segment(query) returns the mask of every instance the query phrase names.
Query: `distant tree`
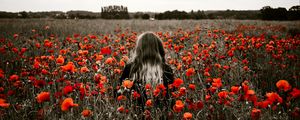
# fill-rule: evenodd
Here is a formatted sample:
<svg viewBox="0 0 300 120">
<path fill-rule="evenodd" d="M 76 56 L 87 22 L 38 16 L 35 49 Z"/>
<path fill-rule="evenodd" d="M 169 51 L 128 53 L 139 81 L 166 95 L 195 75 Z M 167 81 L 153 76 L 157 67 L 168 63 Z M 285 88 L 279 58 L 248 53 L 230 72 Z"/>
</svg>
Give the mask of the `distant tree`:
<svg viewBox="0 0 300 120">
<path fill-rule="evenodd" d="M 139 12 L 136 12 L 133 16 L 134 19 L 140 19 L 141 18 L 143 13 Z"/>
<path fill-rule="evenodd" d="M 25 11 L 21 11 L 23 12 L 19 12 L 19 17 L 22 18 L 29 18 L 29 16 L 27 12 Z"/>
<path fill-rule="evenodd" d="M 163 18 L 163 13 L 157 13 L 159 14 L 155 14 L 154 18 L 155 16 L 155 19 L 161 20 L 165 18 Z"/>
<path fill-rule="evenodd" d="M 291 20 L 300 20 L 300 5 L 296 6 L 293 6 L 289 9 L 288 14 L 288 19 Z"/>
<path fill-rule="evenodd" d="M 17 18 L 18 17 L 18 13 L 5 12 L 1 12 L 0 10 L 0 18 Z"/>
<path fill-rule="evenodd" d="M 281 8 L 283 7 L 276 8 L 274 9 L 269 6 L 267 6 L 263 7 L 260 11 L 261 11 L 262 19 L 265 20 L 287 20 L 287 16 L 288 10 L 287 12 L 286 8 Z"/>
<path fill-rule="evenodd" d="M 113 5 L 115 6 L 111 6 L 103 7 L 101 9 L 101 18 L 108 19 L 129 19 L 129 15 L 127 7 L 119 6 Z"/>
<path fill-rule="evenodd" d="M 150 15 L 148 14 L 143 14 L 142 17 L 142 19 L 150 19 Z"/>
</svg>

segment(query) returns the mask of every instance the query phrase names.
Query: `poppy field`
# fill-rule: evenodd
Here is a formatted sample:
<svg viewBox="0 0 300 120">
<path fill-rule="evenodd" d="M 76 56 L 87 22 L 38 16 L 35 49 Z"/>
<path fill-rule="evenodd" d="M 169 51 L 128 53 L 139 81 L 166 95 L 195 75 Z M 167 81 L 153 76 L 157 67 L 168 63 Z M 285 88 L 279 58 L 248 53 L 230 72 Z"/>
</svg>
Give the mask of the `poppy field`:
<svg viewBox="0 0 300 120">
<path fill-rule="evenodd" d="M 148 119 L 146 120 L 165 118 L 182 120 L 201 119 L 250 119 L 254 120 L 285 119 L 300 119 L 300 34 L 294 28 L 300 25 L 297 21 L 293 22 L 218 20 L 191 21 L 187 20 L 179 21 L 173 20 L 167 21 L 127 20 L 47 20 L 32 19 L 34 20 L 0 20 L 0 119 L 125 119 Z M 162 39 L 166 54 L 166 62 L 173 69 L 174 77 L 174 83 L 167 86 L 161 85 L 153 86 L 149 84 L 144 85 L 147 94 L 154 97 L 145 102 L 145 110 L 137 112 L 135 106 L 135 100 L 142 95 L 130 89 L 134 83 L 129 79 L 119 85 L 119 79 L 134 47 L 138 35 L 149 30 L 154 32 Z M 170 105 L 161 107 L 157 107 L 154 99 L 166 96 L 166 90 L 172 90 L 171 94 Z M 125 90 L 121 95 L 115 96 L 115 90 Z"/>
</svg>

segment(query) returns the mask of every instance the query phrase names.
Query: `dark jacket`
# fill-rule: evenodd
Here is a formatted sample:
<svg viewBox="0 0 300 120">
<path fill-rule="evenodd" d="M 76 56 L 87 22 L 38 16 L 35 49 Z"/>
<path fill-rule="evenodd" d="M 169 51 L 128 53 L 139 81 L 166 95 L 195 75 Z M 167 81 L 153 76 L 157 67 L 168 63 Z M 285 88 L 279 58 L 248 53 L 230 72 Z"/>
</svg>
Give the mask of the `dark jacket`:
<svg viewBox="0 0 300 120">
<path fill-rule="evenodd" d="M 162 107 L 164 106 L 170 108 L 171 104 L 172 104 L 170 98 L 171 90 L 168 89 L 168 85 L 173 83 L 174 79 L 174 75 L 172 70 L 171 67 L 166 64 L 163 64 L 163 85 L 165 86 L 167 94 L 166 95 L 163 100 L 154 100 L 154 103 L 156 107 Z M 142 96 L 137 100 L 137 104 L 144 110 L 144 106 L 147 99 L 147 95 L 146 94 L 144 89 L 143 91 L 143 88 L 145 85 L 137 81 L 135 81 L 133 87 L 130 89 L 136 91 Z M 130 79 L 129 76 L 132 65 L 133 64 L 127 64 L 124 69 L 122 75 L 119 80 L 119 85 L 123 85 L 122 84 L 125 79 Z M 153 89 L 155 89 L 154 87 Z"/>
</svg>

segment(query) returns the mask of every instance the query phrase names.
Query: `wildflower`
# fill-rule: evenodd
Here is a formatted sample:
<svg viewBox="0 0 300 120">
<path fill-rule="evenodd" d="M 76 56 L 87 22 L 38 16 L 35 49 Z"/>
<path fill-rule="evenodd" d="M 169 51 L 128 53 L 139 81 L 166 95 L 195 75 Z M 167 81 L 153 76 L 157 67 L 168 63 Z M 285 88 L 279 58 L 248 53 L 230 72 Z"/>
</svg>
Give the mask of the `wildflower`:
<svg viewBox="0 0 300 120">
<path fill-rule="evenodd" d="M 14 74 L 15 75 L 11 75 L 9 78 L 9 81 L 18 81 L 19 80 L 19 76 Z"/>
<path fill-rule="evenodd" d="M 83 56 L 88 54 L 89 53 L 88 50 L 80 50 L 79 49 L 78 54 Z"/>
<path fill-rule="evenodd" d="M 92 115 L 93 113 L 91 110 L 87 109 L 86 109 L 82 111 L 81 114 L 83 117 L 88 117 Z"/>
<path fill-rule="evenodd" d="M 59 56 L 56 60 L 56 62 L 59 66 L 60 65 L 64 64 L 64 59 L 60 54 Z"/>
<path fill-rule="evenodd" d="M 287 82 L 289 81 L 283 80 L 279 80 L 276 84 L 277 88 L 280 90 L 284 90 L 285 92 L 291 89 L 291 87 L 289 83 Z"/>
<path fill-rule="evenodd" d="M 228 92 L 227 91 L 223 91 L 218 93 L 218 97 L 221 99 L 225 99 L 228 95 Z"/>
<path fill-rule="evenodd" d="M 176 112 L 181 112 L 184 107 L 184 105 L 182 101 L 181 100 L 177 100 L 174 106 L 173 105 L 173 110 Z"/>
<path fill-rule="evenodd" d="M 110 57 L 106 59 L 105 64 L 112 64 L 114 61 L 114 59 Z"/>
<path fill-rule="evenodd" d="M 185 87 L 181 87 L 179 90 L 180 94 L 183 95 L 186 93 L 186 88 Z"/>
<path fill-rule="evenodd" d="M 86 67 L 81 67 L 80 71 L 81 73 L 85 73 L 91 71 Z"/>
<path fill-rule="evenodd" d="M 34 83 L 33 83 L 35 87 L 40 88 L 46 85 L 46 81 L 44 80 L 34 80 Z"/>
<path fill-rule="evenodd" d="M 209 72 L 204 72 L 204 76 L 208 76 L 207 77 L 211 76 Z"/>
<path fill-rule="evenodd" d="M 237 86 L 232 86 L 231 88 L 231 92 L 235 94 L 237 94 L 239 91 L 239 87 Z"/>
<path fill-rule="evenodd" d="M 249 71 L 249 67 L 247 66 L 245 66 L 243 67 L 244 71 Z"/>
<path fill-rule="evenodd" d="M 300 90 L 296 88 L 293 88 L 292 92 L 289 93 L 291 94 L 293 98 L 297 98 L 300 97 Z"/>
<path fill-rule="evenodd" d="M 146 84 L 145 87 L 146 91 L 147 90 L 153 89 L 152 88 L 151 84 Z"/>
<path fill-rule="evenodd" d="M 197 109 L 201 110 L 204 106 L 203 102 L 201 101 L 199 101 L 196 103 Z"/>
<path fill-rule="evenodd" d="M 213 81 L 212 86 L 219 88 L 222 86 L 221 78 L 214 78 Z"/>
<path fill-rule="evenodd" d="M 136 99 L 140 98 L 141 95 L 137 92 L 135 90 L 133 93 L 133 98 Z"/>
<path fill-rule="evenodd" d="M 124 80 L 123 83 L 123 87 L 130 89 L 133 85 L 133 81 L 129 80 Z"/>
<path fill-rule="evenodd" d="M 148 107 L 152 107 L 153 104 L 151 99 L 150 99 L 146 101 L 145 105 Z"/>
<path fill-rule="evenodd" d="M 11 105 L 10 104 L 5 102 L 7 101 L 6 100 L 1 98 L 0 99 L 0 107 L 7 108 Z"/>
<path fill-rule="evenodd" d="M 105 55 L 106 54 L 111 54 L 112 51 L 111 51 L 110 47 L 105 47 L 101 49 L 101 54 Z"/>
<path fill-rule="evenodd" d="M 174 87 L 179 88 L 182 83 L 183 85 L 183 80 L 179 78 L 178 78 L 174 80 L 173 85 Z"/>
<path fill-rule="evenodd" d="M 188 112 L 186 112 L 185 114 L 184 112 L 183 118 L 184 120 L 188 120 L 192 119 L 192 114 Z"/>
<path fill-rule="evenodd" d="M 51 48 L 53 44 L 50 40 L 46 39 L 44 41 L 44 47 L 46 47 Z"/>
<path fill-rule="evenodd" d="M 67 65 L 61 66 L 62 71 L 67 72 L 76 72 L 77 71 L 73 62 L 68 62 Z"/>
<path fill-rule="evenodd" d="M 221 65 L 217 63 L 216 63 L 213 65 L 217 68 L 221 68 Z"/>
<path fill-rule="evenodd" d="M 255 91 L 253 90 L 248 90 L 246 94 L 249 95 L 255 95 Z"/>
<path fill-rule="evenodd" d="M 125 108 L 123 106 L 119 106 L 121 107 L 117 108 L 117 111 L 122 113 L 123 111 L 124 113 Z"/>
<path fill-rule="evenodd" d="M 65 101 L 62 102 L 61 109 L 63 111 L 67 111 L 72 107 L 77 107 L 78 105 L 79 104 L 75 104 L 73 103 L 73 99 L 71 98 L 67 98 L 63 100 Z"/>
<path fill-rule="evenodd" d="M 49 73 L 46 69 L 42 69 L 41 73 L 45 75 Z"/>
<path fill-rule="evenodd" d="M 195 84 L 189 84 L 189 88 L 194 91 L 196 87 Z"/>
<path fill-rule="evenodd" d="M 227 70 L 231 67 L 228 66 L 223 66 L 223 69 Z"/>
<path fill-rule="evenodd" d="M 73 87 L 69 85 L 67 87 L 66 85 L 63 89 L 63 94 L 66 95 L 72 92 L 73 92 Z"/>
<path fill-rule="evenodd" d="M 122 95 L 118 96 L 117 99 L 119 101 L 127 99 L 126 98 L 126 96 Z"/>
<path fill-rule="evenodd" d="M 211 95 L 205 95 L 205 100 L 207 101 L 211 99 Z"/>
<path fill-rule="evenodd" d="M 261 112 L 261 110 L 259 109 L 253 108 L 251 112 L 251 116 L 252 120 L 258 120 L 260 116 Z"/>
<path fill-rule="evenodd" d="M 120 60 L 119 65 L 119 66 L 124 67 L 125 66 L 125 62 L 122 60 Z"/>
<path fill-rule="evenodd" d="M 152 119 L 151 116 L 151 112 L 149 110 L 145 110 L 144 112 L 145 118 L 147 120 L 151 120 Z"/>
<path fill-rule="evenodd" d="M 4 78 L 4 74 L 5 75 L 2 69 L 0 69 L 0 78 Z"/>
<path fill-rule="evenodd" d="M 50 92 L 40 92 L 42 93 L 38 94 L 36 98 L 38 103 L 42 103 L 46 101 L 50 101 Z"/>
<path fill-rule="evenodd" d="M 188 77 L 194 75 L 195 73 L 195 69 L 193 68 L 189 68 L 186 72 L 186 76 Z"/>
<path fill-rule="evenodd" d="M 257 102 L 257 106 L 259 106 L 261 108 L 267 108 L 270 102 L 266 100 L 265 101 Z"/>
<path fill-rule="evenodd" d="M 18 34 L 14 34 L 13 37 L 15 39 L 20 36 Z"/>
<path fill-rule="evenodd" d="M 272 92 L 270 93 L 266 93 L 267 101 L 269 101 L 270 104 L 274 104 L 272 103 L 277 102 L 282 103 L 283 101 L 283 99 L 276 93 Z"/>
</svg>

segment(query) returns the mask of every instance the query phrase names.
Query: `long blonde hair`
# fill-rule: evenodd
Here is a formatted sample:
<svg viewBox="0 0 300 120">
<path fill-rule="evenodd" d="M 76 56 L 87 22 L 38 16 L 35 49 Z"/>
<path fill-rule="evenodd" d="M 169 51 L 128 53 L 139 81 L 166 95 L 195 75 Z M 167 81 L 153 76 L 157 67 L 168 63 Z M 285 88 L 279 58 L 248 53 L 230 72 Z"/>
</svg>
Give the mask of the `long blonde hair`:
<svg viewBox="0 0 300 120">
<path fill-rule="evenodd" d="M 147 84 L 152 84 L 150 85 L 155 86 L 162 83 L 163 71 L 163 65 L 165 61 L 165 52 L 164 50 L 162 41 L 158 36 L 151 32 L 145 32 L 139 36 L 137 42 L 136 40 L 136 45 L 132 53 L 131 57 L 129 61 L 132 65 L 130 72 L 130 77 L 135 81 L 140 81 Z"/>
</svg>

